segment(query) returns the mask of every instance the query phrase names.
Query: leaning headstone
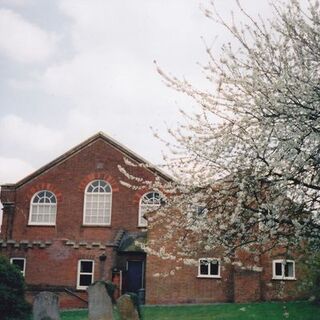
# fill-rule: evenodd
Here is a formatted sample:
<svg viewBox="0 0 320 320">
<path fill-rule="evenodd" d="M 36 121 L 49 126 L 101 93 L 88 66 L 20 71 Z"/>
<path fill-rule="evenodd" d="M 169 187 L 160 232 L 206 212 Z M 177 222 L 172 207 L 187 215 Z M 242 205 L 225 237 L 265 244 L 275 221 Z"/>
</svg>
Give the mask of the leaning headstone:
<svg viewBox="0 0 320 320">
<path fill-rule="evenodd" d="M 59 309 L 59 300 L 58 295 L 55 294 L 51 292 L 49 292 L 43 291 L 45 292 L 41 292 L 37 295 L 35 297 L 33 304 L 33 319 L 36 320 L 60 320 Z"/>
<path fill-rule="evenodd" d="M 118 310 L 120 314 L 121 318 L 121 320 L 139 320 L 139 315 L 137 309 L 134 304 L 132 300 L 130 295 L 126 294 L 124 294 L 117 300 L 117 304 Z"/>
<path fill-rule="evenodd" d="M 88 287 L 89 302 L 88 309 L 89 316 L 89 320 L 113 320 L 113 316 L 112 311 L 113 310 L 112 305 L 111 299 L 108 294 L 106 288 L 105 283 L 101 281 L 95 283 Z"/>
</svg>

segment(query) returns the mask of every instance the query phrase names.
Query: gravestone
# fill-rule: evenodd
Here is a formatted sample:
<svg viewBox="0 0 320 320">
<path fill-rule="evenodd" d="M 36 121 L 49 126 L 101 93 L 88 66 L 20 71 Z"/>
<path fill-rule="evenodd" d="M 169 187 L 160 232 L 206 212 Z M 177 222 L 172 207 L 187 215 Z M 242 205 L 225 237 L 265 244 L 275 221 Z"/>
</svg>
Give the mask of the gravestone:
<svg viewBox="0 0 320 320">
<path fill-rule="evenodd" d="M 120 314 L 121 318 L 121 320 L 138 320 L 140 319 L 139 316 L 137 309 L 134 304 L 129 294 L 124 294 L 117 300 L 117 304 L 118 310 Z"/>
<path fill-rule="evenodd" d="M 41 292 L 37 295 L 35 297 L 33 304 L 33 319 L 36 320 L 60 320 L 59 309 L 59 300 L 58 295 L 55 294 L 51 292 L 49 292 L 43 291 L 45 292 Z"/>
<path fill-rule="evenodd" d="M 88 287 L 89 302 L 88 309 L 89 316 L 89 320 L 113 320 L 112 308 L 112 304 L 111 299 L 108 294 L 106 289 L 105 282 L 99 281 Z"/>
</svg>

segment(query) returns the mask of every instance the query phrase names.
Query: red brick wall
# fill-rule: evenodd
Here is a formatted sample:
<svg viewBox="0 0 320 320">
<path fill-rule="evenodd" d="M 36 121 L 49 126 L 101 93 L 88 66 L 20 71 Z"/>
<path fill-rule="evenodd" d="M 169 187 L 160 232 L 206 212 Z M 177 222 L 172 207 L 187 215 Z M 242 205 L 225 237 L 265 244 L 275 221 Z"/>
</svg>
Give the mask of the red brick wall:
<svg viewBox="0 0 320 320">
<path fill-rule="evenodd" d="M 304 279 L 304 275 L 302 263 L 304 259 L 300 260 L 301 259 L 298 255 L 291 257 L 295 262 L 295 272 L 296 280 L 272 280 L 272 260 L 277 259 L 282 259 L 286 257 L 284 249 L 280 250 L 278 249 L 263 255 L 261 261 L 264 268 L 262 275 L 262 300 L 288 300 L 301 299 L 306 297 L 305 292 L 303 292 L 302 288 L 299 289 L 300 282 Z"/>
<path fill-rule="evenodd" d="M 170 275 L 170 271 L 175 270 L 176 263 L 153 256 L 147 256 L 146 293 L 146 300 L 147 304 L 167 304 L 190 303 L 201 303 L 224 302 L 230 301 L 230 297 L 229 268 L 221 268 L 221 279 L 209 278 L 197 278 L 198 270 L 197 266 L 192 266 L 184 265 L 181 270 L 176 270 L 174 274 Z M 166 273 L 169 273 L 168 277 L 162 275 Z M 160 277 L 156 275 L 160 273 Z"/>
<path fill-rule="evenodd" d="M 140 195 L 146 191 L 135 191 L 120 184 L 120 180 L 125 180 L 124 175 L 118 169 L 119 164 L 124 165 L 122 152 L 107 143 L 102 139 L 98 139 L 75 154 L 56 165 L 19 187 L 15 192 L 3 191 L 0 199 L 14 200 L 15 206 L 12 239 L 16 241 L 16 245 L 10 244 L 0 249 L 0 253 L 9 257 L 26 257 L 26 282 L 30 290 L 28 294 L 29 300 L 40 289 L 48 288 L 60 292 L 60 302 L 63 307 L 83 307 L 83 302 L 62 291 L 64 287 L 76 289 L 78 259 L 95 259 L 95 280 L 100 278 L 99 257 L 102 253 L 106 253 L 107 259 L 105 266 L 107 277 L 111 280 L 111 270 L 115 261 L 113 248 L 101 249 L 97 247 L 88 248 L 84 246 L 77 249 L 70 245 L 66 245 L 68 240 L 78 243 L 84 241 L 90 244 L 98 241 L 103 245 L 114 240 L 116 233 L 121 229 L 128 231 L 140 231 L 138 224 L 138 212 Z M 104 179 L 112 186 L 112 205 L 111 226 L 83 226 L 84 191 L 88 183 L 96 179 Z M 44 189 L 54 192 L 57 198 L 57 214 L 55 226 L 29 226 L 28 223 L 31 197 L 37 192 Z M 133 174 L 148 180 L 153 179 L 153 174 L 148 170 L 136 167 L 127 169 Z M 52 242 L 41 249 L 38 245 L 26 246 L 18 243 L 25 240 L 31 245 L 33 241 Z M 84 292 L 76 291 L 77 294 L 86 295 Z M 0 237 L 7 240 L 3 232 Z M 5 224 L 3 229 L 7 229 Z"/>
<path fill-rule="evenodd" d="M 107 144 L 102 140 L 97 140 L 96 142 L 88 146 L 80 152 L 20 187 L 16 192 L 16 205 L 13 238 L 18 240 L 29 239 L 39 240 L 44 238 L 49 239 L 55 238 L 78 239 L 84 240 L 103 239 L 109 240 L 113 239 L 116 230 L 123 228 L 134 231 L 138 229 L 138 203 L 136 200 L 137 191 L 134 191 L 120 184 L 120 180 L 124 180 L 125 177 L 118 171 L 118 165 L 123 163 L 123 154 Z M 112 188 L 112 210 L 111 227 L 90 227 L 82 225 L 83 217 L 83 211 L 84 193 L 86 185 L 92 180 L 101 178 L 107 180 L 110 184 Z M 56 226 L 48 227 L 28 226 L 28 222 L 30 206 L 30 200 L 35 193 L 44 189 L 52 191 L 56 194 L 58 200 L 57 207 L 57 215 Z M 140 168 L 129 168 L 139 176 L 148 179 L 152 179 L 152 175 L 147 171 Z"/>
<path fill-rule="evenodd" d="M 176 266 L 175 262 L 169 262 L 158 257 L 154 256 L 147 256 L 146 293 L 146 300 L 148 304 L 165 304 L 188 303 L 207 303 L 235 301 L 236 302 L 252 302 L 264 300 L 291 300 L 300 298 L 305 295 L 297 289 L 299 281 L 303 276 L 296 270 L 297 281 L 293 280 L 272 280 L 272 259 L 266 257 L 263 262 L 261 272 L 238 267 L 234 268 L 233 274 L 233 267 L 222 263 L 221 268 L 221 279 L 209 278 L 197 278 L 198 271 L 197 266 L 183 266 L 181 270 L 176 270 L 174 275 L 164 276 L 162 275 L 170 272 Z"/>
<path fill-rule="evenodd" d="M 261 300 L 261 287 L 260 272 L 256 272 L 249 270 L 236 270 L 234 277 L 234 298 L 235 302 L 241 303 L 246 302 L 255 302 Z"/>
<path fill-rule="evenodd" d="M 104 252 L 108 255 L 105 267 L 109 280 L 115 257 L 111 247 L 104 250 L 82 247 L 78 249 L 66 245 L 67 240 L 105 243 L 113 240 L 117 230 L 138 231 L 138 210 L 139 200 L 144 190 L 134 191 L 120 184 L 124 177 L 118 170 L 118 165 L 123 163 L 124 154 L 100 138 L 61 163 L 51 168 L 18 188 L 15 193 L 9 190 L 2 192 L 1 199 L 15 200 L 14 221 L 12 239 L 18 242 L 24 240 L 32 241 L 39 240 L 53 242 L 44 248 L 34 245 L 30 248 L 12 244 L 2 249 L 1 253 L 9 257 L 27 257 L 26 282 L 33 291 L 27 292 L 30 299 L 38 289 L 54 286 L 56 291 L 60 293 L 60 302 L 62 307 L 83 307 L 84 303 L 79 299 L 72 297 L 63 291 L 64 286 L 75 290 L 78 260 L 86 258 L 96 260 L 95 279 L 99 279 L 99 256 Z M 258 261 L 242 252 L 238 259 L 262 266 L 262 272 L 247 272 L 240 268 L 233 273 L 233 267 L 223 264 L 221 270 L 221 279 L 205 279 L 197 277 L 198 271 L 197 266 L 181 265 L 182 269 L 170 275 L 170 271 L 175 270 L 176 262 L 152 256 L 147 256 L 146 275 L 146 303 L 156 304 L 225 302 L 230 301 L 249 301 L 277 299 L 289 299 L 294 297 L 296 281 L 286 281 L 272 280 L 272 257 L 265 255 Z M 95 179 L 104 179 L 112 185 L 112 209 L 111 226 L 103 227 L 82 226 L 84 194 L 86 184 Z M 30 201 L 34 193 L 46 189 L 55 193 L 58 201 L 56 225 L 51 227 L 39 226 L 28 226 Z M 153 178 L 152 174 L 144 168 L 129 168 L 130 173 L 148 180 Z M 162 232 L 160 227 L 148 234 L 151 239 L 162 239 Z M 168 273 L 167 277 L 153 275 Z M 198 258 L 209 256 L 199 253 Z M 84 297 L 85 292 L 75 291 Z M 4 217 L 4 229 L 6 229 L 6 217 Z M 299 279 L 299 272 L 297 267 L 297 276 Z M 1 233 L 2 238 L 7 233 Z"/>
<path fill-rule="evenodd" d="M 228 264 L 223 261 L 224 253 L 216 248 L 214 253 L 206 252 L 201 252 L 199 247 L 198 252 L 192 258 L 196 260 L 200 258 L 221 258 L 221 279 L 211 278 L 198 278 L 198 265 L 189 266 L 175 260 L 166 259 L 162 259 L 155 255 L 149 255 L 147 258 L 146 281 L 146 300 L 148 304 L 204 303 L 225 302 L 231 301 L 240 302 L 251 302 L 265 300 L 287 300 L 301 298 L 302 294 L 298 289 L 298 283 L 303 277 L 299 270 L 298 257 L 292 257 L 296 262 L 296 275 L 297 281 L 293 280 L 272 280 L 272 263 L 273 259 L 285 259 L 285 250 L 275 249 L 261 256 L 251 254 L 246 250 L 237 250 L 233 264 Z M 160 225 L 155 228 L 151 228 L 148 233 L 149 243 L 154 243 L 153 250 L 159 251 L 164 242 L 164 231 Z M 166 244 L 166 248 L 172 249 L 174 255 L 175 239 L 172 238 L 169 245 Z M 178 266 L 182 268 L 179 270 L 174 270 Z M 175 274 L 170 275 L 173 269 Z"/>
</svg>

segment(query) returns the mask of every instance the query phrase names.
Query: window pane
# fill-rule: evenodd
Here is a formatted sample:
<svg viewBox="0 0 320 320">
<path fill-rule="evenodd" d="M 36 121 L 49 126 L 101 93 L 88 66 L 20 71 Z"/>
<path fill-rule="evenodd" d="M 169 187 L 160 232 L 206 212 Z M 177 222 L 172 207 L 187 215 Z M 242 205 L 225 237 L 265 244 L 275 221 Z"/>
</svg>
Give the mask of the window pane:
<svg viewBox="0 0 320 320">
<path fill-rule="evenodd" d="M 89 286 L 92 282 L 92 275 L 80 275 L 80 279 L 79 284 L 81 286 Z"/>
<path fill-rule="evenodd" d="M 203 260 L 201 260 L 200 265 L 200 274 L 203 275 L 208 275 L 209 273 L 209 265 L 207 261 Z"/>
<path fill-rule="evenodd" d="M 44 190 L 43 192 L 39 192 L 38 196 L 40 197 L 38 198 L 43 198 L 45 194 Z"/>
<path fill-rule="evenodd" d="M 107 184 L 104 189 L 105 192 L 111 193 L 111 189 L 109 185 Z"/>
<path fill-rule="evenodd" d="M 92 261 L 81 261 L 81 265 L 80 272 L 92 273 L 92 268 L 93 264 Z"/>
<path fill-rule="evenodd" d="M 141 202 L 141 203 L 145 204 L 154 205 L 160 205 L 160 194 L 155 192 L 150 192 L 145 195 L 144 196 Z"/>
<path fill-rule="evenodd" d="M 293 274 L 293 263 L 291 262 L 287 262 L 285 265 L 285 277 L 291 277 L 295 276 Z"/>
<path fill-rule="evenodd" d="M 99 184 L 99 180 L 94 181 L 91 185 L 94 187 L 97 187 Z"/>
<path fill-rule="evenodd" d="M 210 264 L 210 275 L 218 275 L 219 273 L 219 261 L 212 261 Z"/>
<path fill-rule="evenodd" d="M 19 270 L 22 271 L 24 270 L 24 260 L 22 259 L 13 259 L 12 262 L 12 264 L 16 266 L 16 268 L 17 266 Z"/>
<path fill-rule="evenodd" d="M 276 264 L 275 262 L 275 275 L 278 276 L 282 276 L 282 264 L 281 262 L 277 262 Z"/>
</svg>

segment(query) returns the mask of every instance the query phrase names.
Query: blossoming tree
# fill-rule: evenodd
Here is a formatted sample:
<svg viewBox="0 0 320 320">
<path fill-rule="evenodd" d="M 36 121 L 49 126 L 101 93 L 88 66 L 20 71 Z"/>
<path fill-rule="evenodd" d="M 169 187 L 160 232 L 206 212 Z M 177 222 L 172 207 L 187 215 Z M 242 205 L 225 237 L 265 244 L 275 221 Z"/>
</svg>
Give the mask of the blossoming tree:
<svg viewBox="0 0 320 320">
<path fill-rule="evenodd" d="M 319 250 L 320 230 L 320 34 L 320 11 L 318 1 L 309 1 L 308 8 L 303 9 L 298 1 L 289 1 L 287 5 L 272 5 L 275 13 L 273 20 L 256 22 L 238 5 L 249 24 L 242 27 L 235 24 L 227 24 L 212 7 L 203 11 L 208 18 L 216 20 L 228 29 L 239 45 L 236 50 L 229 44 L 223 46 L 221 56 L 217 57 L 207 48 L 209 62 L 203 68 L 212 90 L 202 90 L 185 80 L 180 80 L 157 68 L 167 85 L 178 91 L 186 94 L 195 100 L 200 110 L 194 114 L 186 114 L 186 123 L 171 132 L 178 143 L 171 147 L 174 155 L 167 163 L 176 180 L 165 187 L 168 205 L 150 218 L 154 224 L 165 226 L 165 237 L 168 241 L 178 234 L 182 253 L 188 255 L 192 249 L 201 247 L 210 250 L 220 244 L 231 251 L 240 246 L 259 245 L 259 250 L 268 250 L 277 245 L 290 247 L 308 243 Z M 169 214 L 173 207 L 182 209 L 174 215 Z"/>
<path fill-rule="evenodd" d="M 304 10 L 298 0 L 293 0 L 284 5 L 273 4 L 274 20 L 257 22 L 244 11 L 238 1 L 239 8 L 250 24 L 242 26 L 226 23 L 215 10 L 214 5 L 203 11 L 207 17 L 217 21 L 227 28 L 238 43 L 235 50 L 230 44 L 223 45 L 221 56 L 217 57 L 206 47 L 209 59 L 203 70 L 212 90 L 200 90 L 193 84 L 170 75 L 158 67 L 159 72 L 168 86 L 191 97 L 198 105 L 198 113 L 185 114 L 186 122 L 175 130 L 170 131 L 177 143 L 171 149 L 173 155 L 168 161 L 168 167 L 175 179 L 165 184 L 159 180 L 151 184 L 126 174 L 133 184 L 147 185 L 162 192 L 167 204 L 148 216 L 149 228 L 162 228 L 163 238 L 155 240 L 158 246 L 154 253 L 168 259 L 187 259 L 200 250 L 211 251 L 217 248 L 233 254 L 238 246 L 262 253 L 278 246 L 295 249 L 302 244 L 304 248 L 311 246 L 313 250 L 320 250 L 320 10 L 318 1 L 310 0 Z M 155 244 L 149 243 L 148 249 L 151 254 Z"/>
</svg>

